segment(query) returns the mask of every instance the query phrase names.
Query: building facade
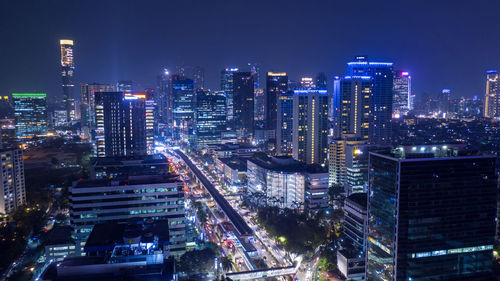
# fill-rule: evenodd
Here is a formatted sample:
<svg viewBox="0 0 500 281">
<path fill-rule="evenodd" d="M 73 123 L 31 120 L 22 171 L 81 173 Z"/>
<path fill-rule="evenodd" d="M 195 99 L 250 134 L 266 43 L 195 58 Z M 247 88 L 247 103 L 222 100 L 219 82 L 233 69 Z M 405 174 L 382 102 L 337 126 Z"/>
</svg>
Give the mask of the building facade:
<svg viewBox="0 0 500 281">
<path fill-rule="evenodd" d="M 65 39 L 60 40 L 61 60 L 61 68 L 62 86 L 63 96 L 62 96 L 66 111 L 67 109 L 68 122 L 76 120 L 75 107 L 74 82 L 74 72 L 75 68 L 74 61 L 73 44 L 73 40 Z"/>
<path fill-rule="evenodd" d="M 385 153 L 370 153 L 369 179 L 368 220 L 366 271 L 366 280 L 490 280 L 485 278 L 490 277 L 495 231 L 497 178 L 495 171 L 495 156 L 483 156 L 450 148 L 445 145 L 401 148 Z"/>
<path fill-rule="evenodd" d="M 47 102 L 45 93 L 13 93 L 12 96 L 14 104 L 14 111 L 16 122 L 16 136 L 19 138 L 31 138 L 38 135 L 46 135 L 47 131 Z"/>
<path fill-rule="evenodd" d="M 233 128 L 234 110 L 233 103 L 233 77 L 234 73 L 239 72 L 239 68 L 227 68 L 221 71 L 221 84 L 220 89 L 225 92 L 226 96 L 227 124 L 229 128 Z"/>
<path fill-rule="evenodd" d="M 485 107 L 484 105 L 484 116 L 488 118 L 496 118 L 500 117 L 500 73 L 496 70 L 487 71 L 486 80 Z"/>
<path fill-rule="evenodd" d="M 299 161 L 309 164 L 322 164 L 327 162 L 328 138 L 328 96 L 326 90 L 310 89 L 312 90 L 293 90 L 293 133 L 292 140 L 293 144 L 292 151 L 293 158 Z"/>
<path fill-rule="evenodd" d="M 196 93 L 195 130 L 194 144 L 197 149 L 201 149 L 208 144 L 217 144 L 221 142 L 221 135 L 226 129 L 226 97 L 224 92 L 220 91 L 211 92 L 203 89 L 198 89 Z"/>
<path fill-rule="evenodd" d="M 396 118 L 402 115 L 407 115 L 410 110 L 412 109 L 411 102 L 412 91 L 411 86 L 411 75 L 406 71 L 394 71 L 394 82 L 393 88 L 394 93 L 393 100 L 393 114 Z"/>
<path fill-rule="evenodd" d="M 81 118 L 82 126 L 83 130 L 87 130 L 86 133 L 90 135 L 93 130 L 95 130 L 96 125 L 95 122 L 95 92 L 110 92 L 114 90 L 114 85 L 110 84 L 105 84 L 93 83 L 91 84 L 82 84 L 80 87 L 81 111 Z"/>
<path fill-rule="evenodd" d="M 283 93 L 278 96 L 277 109 L 277 117 L 276 140 L 276 154 L 283 156 L 292 156 L 293 138 L 292 139 L 293 131 L 293 95 L 290 91 L 286 93 Z"/>
<path fill-rule="evenodd" d="M 249 140 L 253 134 L 254 128 L 254 85 L 253 74 L 250 72 L 235 72 L 233 75 L 233 98 L 234 124 L 234 128 L 238 133 L 240 139 L 244 141 Z"/>
<path fill-rule="evenodd" d="M 0 149 L 0 214 L 9 214 L 14 212 L 19 207 L 26 203 L 25 179 L 24 170 L 24 166 L 23 153 L 21 149 Z"/>
<path fill-rule="evenodd" d="M 194 81 L 178 75 L 172 76 L 174 103 L 173 113 L 174 121 L 174 138 L 180 140 L 189 141 L 190 136 L 193 137 L 194 110 L 195 102 L 195 96 Z"/>
<path fill-rule="evenodd" d="M 266 123 L 266 129 L 268 130 L 275 131 L 277 124 L 277 103 L 279 95 L 288 92 L 288 77 L 287 73 L 283 72 L 268 72 L 266 79 L 266 103 L 265 107 Z"/>
</svg>

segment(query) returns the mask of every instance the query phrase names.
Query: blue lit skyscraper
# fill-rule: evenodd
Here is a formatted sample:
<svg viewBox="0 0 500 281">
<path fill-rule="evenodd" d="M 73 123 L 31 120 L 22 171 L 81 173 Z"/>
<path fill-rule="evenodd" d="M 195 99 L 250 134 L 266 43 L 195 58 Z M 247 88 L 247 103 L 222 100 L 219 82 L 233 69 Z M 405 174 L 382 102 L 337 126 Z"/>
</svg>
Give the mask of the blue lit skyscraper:
<svg viewBox="0 0 500 281">
<path fill-rule="evenodd" d="M 393 95 L 393 62 L 372 62 L 363 56 L 357 56 L 355 61 L 347 63 L 347 76 L 371 76 L 373 79 L 372 100 L 373 122 L 373 129 L 371 138 L 371 142 L 376 143 L 386 143 L 390 142 L 391 130 L 392 109 Z"/>
<path fill-rule="evenodd" d="M 229 128 L 233 128 L 234 111 L 233 106 L 233 74 L 239 71 L 239 69 L 237 68 L 227 68 L 221 71 L 221 85 L 220 89 L 225 92 L 226 96 L 226 108 L 227 112 L 226 116 L 227 118 L 228 124 L 227 124 Z"/>
<path fill-rule="evenodd" d="M 195 124 L 195 146 L 199 149 L 203 148 L 204 145 L 211 144 L 220 143 L 221 135 L 226 129 L 226 100 L 225 93 L 221 91 L 212 92 L 202 89 L 198 89 L 196 92 L 196 101 Z"/>
<path fill-rule="evenodd" d="M 195 93 L 194 86 L 194 81 L 190 79 L 176 75 L 172 77 L 174 105 L 173 111 L 174 123 L 174 138 L 187 140 L 192 134 L 193 125 L 194 117 L 194 109 L 195 103 L 194 97 Z"/>
<path fill-rule="evenodd" d="M 277 101 L 279 95 L 288 91 L 288 77 L 287 73 L 283 72 L 278 73 L 276 72 L 268 72 L 266 82 L 266 103 L 265 107 L 266 121 L 266 129 L 272 131 L 276 131 L 277 119 Z M 273 133 L 270 134 L 274 135 Z"/>
<path fill-rule="evenodd" d="M 396 71 L 394 74 L 394 83 L 393 112 L 394 116 L 397 117 L 401 115 L 406 115 L 411 109 L 412 94 L 411 87 L 411 76 L 408 72 L 404 71 Z"/>
<path fill-rule="evenodd" d="M 293 142 L 292 138 L 293 132 L 293 92 L 288 92 L 286 93 L 282 93 L 278 98 L 277 111 L 278 109 L 277 116 L 276 143 L 276 155 L 292 156 L 292 146 Z"/>
</svg>

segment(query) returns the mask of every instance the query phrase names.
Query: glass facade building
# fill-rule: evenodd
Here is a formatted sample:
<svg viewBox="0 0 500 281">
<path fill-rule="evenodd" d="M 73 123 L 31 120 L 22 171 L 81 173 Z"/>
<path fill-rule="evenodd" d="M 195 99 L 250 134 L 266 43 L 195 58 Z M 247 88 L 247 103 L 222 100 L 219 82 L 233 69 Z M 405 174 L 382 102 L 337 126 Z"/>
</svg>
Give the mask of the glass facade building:
<svg viewBox="0 0 500 281">
<path fill-rule="evenodd" d="M 16 122 L 16 136 L 19 138 L 31 138 L 37 135 L 46 135 L 47 131 L 47 108 L 46 93 L 13 93 L 12 96 L 14 104 L 14 110 Z"/>
<path fill-rule="evenodd" d="M 178 139 L 182 139 L 186 141 L 193 135 L 194 110 L 195 102 L 195 97 L 194 81 L 177 75 L 172 76 L 174 103 L 173 113 L 174 121 L 174 138 Z"/>
<path fill-rule="evenodd" d="M 239 71 L 239 69 L 237 68 L 227 68 L 221 71 L 221 84 L 220 89 L 225 92 L 226 96 L 226 107 L 227 113 L 226 115 L 228 123 L 228 127 L 232 129 L 232 123 L 234 118 L 233 97 L 233 74 Z"/>
<path fill-rule="evenodd" d="M 394 74 L 394 82 L 393 88 L 394 86 L 393 109 L 393 116 L 398 117 L 401 115 L 406 115 L 412 109 L 411 102 L 412 91 L 411 90 L 411 76 L 408 72 L 404 71 L 396 71 Z"/>
<path fill-rule="evenodd" d="M 279 94 L 277 107 L 278 109 L 277 117 L 276 142 L 276 151 L 277 155 L 288 156 L 292 156 L 292 146 L 293 142 L 292 138 L 293 130 L 293 94 L 290 92 Z"/>
<path fill-rule="evenodd" d="M 265 107 L 266 123 L 266 130 L 276 130 L 277 122 L 277 103 L 279 95 L 288 92 L 288 77 L 287 73 L 283 72 L 278 73 L 276 72 L 268 72 L 266 80 L 266 103 Z"/>
<path fill-rule="evenodd" d="M 225 93 L 221 91 L 212 92 L 202 89 L 198 89 L 196 93 L 195 131 L 195 146 L 199 149 L 203 148 L 205 144 L 215 144 L 221 142 L 221 135 L 226 129 L 226 100 Z"/>
<path fill-rule="evenodd" d="M 253 74 L 250 72 L 237 72 L 233 74 L 233 100 L 234 122 L 234 127 L 237 131 L 240 139 L 244 141 L 249 139 L 253 135 L 254 123 L 254 85 Z"/>
<path fill-rule="evenodd" d="M 66 106 L 68 122 L 76 119 L 75 105 L 74 86 L 74 73 L 75 67 L 74 65 L 73 40 L 64 39 L 60 40 L 61 60 L 61 74 L 62 80 L 63 100 Z"/>
<path fill-rule="evenodd" d="M 488 70 L 486 76 L 486 88 L 485 99 L 484 116 L 490 118 L 496 118 L 500 117 L 500 73 L 496 70 Z"/>
<path fill-rule="evenodd" d="M 495 156 L 479 156 L 449 148 L 445 146 L 401 148 L 385 153 L 370 153 L 369 166 L 367 257 L 366 280 L 482 280 L 488 277 L 491 272 L 492 255 L 495 232 L 497 178 L 495 172 Z"/>
</svg>

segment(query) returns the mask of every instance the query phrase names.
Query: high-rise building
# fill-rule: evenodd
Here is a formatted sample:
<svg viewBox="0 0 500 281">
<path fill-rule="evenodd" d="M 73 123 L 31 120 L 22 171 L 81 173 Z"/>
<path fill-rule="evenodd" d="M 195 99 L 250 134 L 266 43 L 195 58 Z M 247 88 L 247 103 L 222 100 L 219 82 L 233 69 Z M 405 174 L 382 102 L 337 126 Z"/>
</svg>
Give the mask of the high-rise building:
<svg viewBox="0 0 500 281">
<path fill-rule="evenodd" d="M 315 89 L 316 87 L 315 83 L 313 79 L 314 78 L 308 77 L 302 77 L 300 83 L 300 88 L 305 90 L 308 89 Z"/>
<path fill-rule="evenodd" d="M 162 73 L 157 76 L 157 94 L 155 97 L 156 108 L 157 114 L 158 122 L 165 124 L 170 128 L 173 123 L 173 103 L 172 80 L 172 76 L 168 70 L 164 69 Z"/>
<path fill-rule="evenodd" d="M 74 73 L 75 67 L 74 65 L 73 40 L 63 39 L 60 40 L 61 60 L 61 71 L 62 79 L 63 101 L 65 104 L 65 108 L 67 112 L 68 123 L 69 122 L 76 120 L 75 109 L 74 80 Z"/>
<path fill-rule="evenodd" d="M 393 104 L 393 116 L 398 117 L 401 115 L 406 115 L 411 109 L 410 105 L 411 101 L 412 92 L 411 87 L 411 75 L 409 75 L 409 72 L 403 71 L 394 71 L 394 80 L 393 85 L 394 89 Z"/>
<path fill-rule="evenodd" d="M 279 95 L 288 91 L 288 77 L 287 73 L 283 72 L 268 72 L 266 79 L 266 103 L 265 107 L 266 121 L 266 129 L 268 130 L 275 131 L 277 124 L 277 102 Z"/>
<path fill-rule="evenodd" d="M 257 124 L 260 124 L 261 127 L 263 127 L 263 122 L 265 119 L 265 94 L 263 89 L 261 88 L 255 88 L 254 91 L 255 106 L 254 111 L 254 120 L 259 121 Z"/>
<path fill-rule="evenodd" d="M 372 62 L 363 56 L 357 56 L 354 62 L 349 62 L 347 66 L 347 76 L 369 76 L 373 78 L 372 100 L 373 126 L 371 139 L 373 143 L 389 143 L 391 135 L 392 104 L 393 94 L 393 62 Z"/>
<path fill-rule="evenodd" d="M 89 134 L 90 134 L 92 130 L 95 130 L 95 92 L 108 92 L 113 91 L 115 85 L 109 84 L 105 84 L 93 83 L 91 84 L 82 84 L 80 87 L 81 111 L 81 115 L 82 127 L 87 129 Z"/>
<path fill-rule="evenodd" d="M 442 89 L 441 93 L 438 98 L 439 105 L 439 109 L 442 114 L 446 114 L 450 112 L 451 110 L 451 90 L 449 89 Z"/>
<path fill-rule="evenodd" d="M 490 280 L 492 258 L 495 233 L 497 177 L 495 173 L 496 156 L 485 156 L 466 151 L 461 151 L 451 146 L 446 145 L 403 147 L 388 152 L 370 153 L 369 170 L 367 253 L 366 266 L 366 280 Z"/>
<path fill-rule="evenodd" d="M 116 91 L 119 92 L 130 93 L 138 91 L 138 86 L 136 82 L 132 80 L 121 80 L 117 82 L 116 87 Z"/>
<path fill-rule="evenodd" d="M 325 73 L 323 72 L 321 72 L 317 74 L 315 81 L 315 85 L 317 89 L 326 90 L 328 90 L 328 86 L 327 77 Z"/>
<path fill-rule="evenodd" d="M 294 90 L 293 93 L 293 145 L 292 150 L 293 158 L 299 161 L 309 164 L 323 164 L 327 162 L 328 138 L 328 96 L 326 90 L 319 90 L 314 89 L 310 90 Z"/>
<path fill-rule="evenodd" d="M 234 127 L 238 134 L 240 139 L 247 140 L 253 135 L 254 123 L 254 84 L 253 77 L 251 72 L 235 72 L 233 75 L 233 98 L 234 122 Z"/>
<path fill-rule="evenodd" d="M 277 110 L 277 123 L 278 121 L 276 132 L 276 154 L 284 156 L 292 156 L 293 138 L 292 140 L 293 130 L 293 92 L 281 93 L 278 98 Z"/>
<path fill-rule="evenodd" d="M 46 93 L 13 93 L 12 96 L 14 103 L 14 108 L 16 120 L 16 134 L 18 138 L 31 138 L 37 135 L 46 135 L 47 131 L 47 108 Z"/>
<path fill-rule="evenodd" d="M 208 144 L 217 144 L 221 142 L 221 135 L 226 129 L 226 100 L 225 93 L 221 91 L 210 92 L 209 90 L 199 89 L 196 92 L 195 128 L 195 145 L 199 150 Z"/>
<path fill-rule="evenodd" d="M 95 224 L 104 223 L 126 223 L 132 220 L 163 220 L 168 221 L 168 229 L 171 243 L 170 248 L 171 254 L 178 255 L 184 253 L 186 239 L 184 197 L 183 182 L 178 180 L 176 176 L 168 175 L 149 175 L 145 176 L 132 176 L 110 179 L 88 180 L 75 181 L 69 189 L 70 211 L 71 224 L 74 229 L 75 237 L 79 241 L 85 241 Z"/>
<path fill-rule="evenodd" d="M 103 157 L 145 155 L 153 152 L 154 139 L 152 139 L 154 135 L 154 105 L 146 93 L 135 93 L 135 94 L 119 92 L 95 92 L 96 121 L 96 135 L 97 157 Z"/>
<path fill-rule="evenodd" d="M 239 71 L 239 69 L 237 68 L 227 68 L 221 71 L 221 84 L 220 89 L 226 93 L 226 99 L 227 121 L 228 121 L 227 125 L 229 128 L 233 128 L 234 111 L 233 102 L 233 74 Z"/>
<path fill-rule="evenodd" d="M 176 139 L 188 141 L 192 136 L 194 117 L 195 96 L 194 81 L 190 79 L 176 75 L 172 77 L 172 86 L 174 102 L 173 114 L 174 120 L 174 136 Z"/>
<path fill-rule="evenodd" d="M 485 103 L 484 110 L 484 116 L 490 118 L 496 118 L 500 117 L 500 76 L 498 70 L 487 70 L 486 81 Z"/>
<path fill-rule="evenodd" d="M 0 146 L 0 214 L 9 214 L 15 211 L 19 207 L 26 203 L 25 181 L 24 170 L 23 153 L 21 149 L 2 149 Z"/>
<path fill-rule="evenodd" d="M 188 77 L 192 78 L 195 90 L 201 88 L 205 88 L 205 81 L 204 83 L 205 77 L 205 72 L 204 68 L 200 66 L 186 65 L 179 65 L 181 66 L 177 66 L 177 74 L 182 77 Z"/>
<path fill-rule="evenodd" d="M 366 140 L 370 140 L 372 135 L 374 123 L 373 122 L 373 78 L 370 76 L 346 76 L 341 79 L 335 80 L 339 87 L 334 87 L 335 119 L 334 136 L 339 139 L 345 134 L 353 134 L 357 137 Z"/>
</svg>

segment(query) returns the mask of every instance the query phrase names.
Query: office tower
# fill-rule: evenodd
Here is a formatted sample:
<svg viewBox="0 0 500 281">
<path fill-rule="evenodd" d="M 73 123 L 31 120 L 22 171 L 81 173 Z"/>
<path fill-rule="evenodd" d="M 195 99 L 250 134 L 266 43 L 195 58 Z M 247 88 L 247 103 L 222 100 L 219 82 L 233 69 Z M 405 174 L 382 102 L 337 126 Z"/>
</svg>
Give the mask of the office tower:
<svg viewBox="0 0 500 281">
<path fill-rule="evenodd" d="M 14 212 L 19 207 L 25 204 L 26 202 L 25 182 L 24 171 L 23 153 L 21 149 L 2 149 L 0 146 L 0 214 L 9 214 Z M 0 145 L 1 147 L 1 140 Z"/>
<path fill-rule="evenodd" d="M 169 174 L 169 163 L 167 158 L 162 154 L 153 154 L 149 155 L 128 156 L 106 157 L 94 157 L 90 159 L 90 179 L 107 179 L 120 178 L 124 176 L 135 176 L 158 175 L 165 175 Z"/>
<path fill-rule="evenodd" d="M 293 135 L 292 139 L 293 146 L 292 150 L 293 158 L 299 161 L 309 164 L 323 164 L 327 162 L 328 138 L 328 96 L 326 90 L 293 90 Z"/>
<path fill-rule="evenodd" d="M 83 84 L 80 86 L 81 108 L 81 113 L 82 127 L 87 129 L 89 134 L 93 130 L 95 130 L 95 92 L 108 92 L 113 91 L 114 85 L 110 84 L 105 84 L 93 83 L 91 84 Z"/>
<path fill-rule="evenodd" d="M 195 92 L 194 87 L 194 81 L 190 79 L 177 75 L 173 75 L 172 80 L 173 94 L 174 102 L 173 107 L 174 127 L 174 138 L 180 140 L 188 141 L 190 136 L 192 136 L 192 132 L 194 119 L 194 96 Z"/>
<path fill-rule="evenodd" d="M 368 173 L 368 150 L 374 147 L 369 145 L 368 144 L 367 140 L 361 139 L 353 135 L 342 135 L 342 138 L 333 140 L 329 145 L 329 185 L 342 187 L 348 196 L 353 193 L 366 192 Z"/>
<path fill-rule="evenodd" d="M 496 118 L 500 117 L 500 76 L 497 70 L 487 70 L 486 81 L 485 103 L 484 110 L 484 116 L 488 118 Z"/>
<path fill-rule="evenodd" d="M 357 56 L 354 62 L 349 62 L 347 68 L 347 76 L 369 76 L 373 78 L 372 101 L 373 127 L 371 139 L 373 143 L 389 143 L 391 135 L 392 104 L 393 94 L 393 62 L 374 62 L 368 61 L 366 57 L 362 56 Z"/>
<path fill-rule="evenodd" d="M 326 90 L 328 90 L 328 86 L 327 77 L 325 73 L 323 72 L 319 72 L 321 73 L 318 73 L 315 79 L 315 85 L 317 89 Z"/>
<path fill-rule="evenodd" d="M 260 64 L 256 63 L 248 63 L 249 69 L 250 72 L 252 73 L 254 81 L 254 88 L 259 88 L 261 84 L 260 81 Z"/>
<path fill-rule="evenodd" d="M 254 91 L 255 106 L 254 111 L 254 120 L 259 121 L 257 124 L 262 124 L 265 119 L 265 94 L 263 89 L 259 88 L 255 88 Z"/>
<path fill-rule="evenodd" d="M 163 220 L 168 221 L 168 227 L 171 242 L 170 249 L 172 255 L 181 255 L 185 250 L 185 215 L 183 182 L 177 179 L 177 176 L 167 175 L 147 175 L 143 176 L 131 176 L 111 179 L 85 180 L 75 181 L 69 189 L 70 211 L 70 219 L 77 241 L 86 241 L 95 224 L 124 223 L 136 220 L 142 221 L 155 220 Z"/>
<path fill-rule="evenodd" d="M 495 156 L 476 155 L 472 152 L 459 150 L 449 145 L 405 147 L 382 153 L 370 153 L 369 168 L 369 184 L 366 280 L 485 280 L 491 272 L 492 254 L 495 233 L 497 177 L 495 173 Z"/>
<path fill-rule="evenodd" d="M 190 77 L 193 79 L 194 89 L 204 88 L 205 87 L 204 83 L 204 79 L 205 71 L 203 67 L 198 66 L 184 65 L 179 65 L 181 66 L 177 66 L 177 74 L 182 77 Z"/>
<path fill-rule="evenodd" d="M 12 96 L 14 103 L 14 108 L 16 123 L 16 134 L 18 138 L 31 138 L 37 135 L 46 135 L 47 131 L 47 108 L 46 93 L 13 93 Z"/>
<path fill-rule="evenodd" d="M 439 105 L 439 109 L 442 114 L 446 114 L 450 112 L 451 108 L 451 90 L 449 89 L 442 89 L 441 93 L 438 98 Z"/>
<path fill-rule="evenodd" d="M 366 140 L 371 140 L 374 125 L 373 116 L 373 92 L 374 86 L 373 78 L 369 76 L 346 76 L 341 79 L 335 80 L 338 86 L 334 86 L 335 119 L 335 137 L 340 138 L 345 134 L 353 134 L 357 137 Z"/>
<path fill-rule="evenodd" d="M 74 72 L 75 68 L 74 63 L 73 44 L 73 40 L 64 39 L 60 40 L 61 60 L 61 70 L 62 80 L 63 100 L 65 107 L 67 111 L 68 122 L 75 120 L 75 110 L 74 103 L 75 99 L 74 92 Z"/>
<path fill-rule="evenodd" d="M 312 210 L 328 207 L 328 172 L 319 165 L 307 165 L 297 161 L 289 157 L 271 157 L 257 154 L 247 160 L 248 192 L 252 195 L 263 195 L 263 200 L 256 201 L 255 204 L 274 206 L 281 208 L 302 209 Z"/>
<path fill-rule="evenodd" d="M 367 212 L 367 193 L 356 193 L 347 197 L 344 201 L 344 207 L 343 232 L 340 245 L 341 245 L 341 249 L 337 251 L 337 266 L 342 275 L 349 280 L 364 280 L 365 274 L 365 262 L 366 240 Z"/>
<path fill-rule="evenodd" d="M 273 136 L 275 133 L 277 122 L 277 101 L 279 95 L 288 91 L 288 78 L 287 73 L 283 72 L 278 73 L 274 72 L 268 72 L 266 79 L 266 103 L 265 107 L 266 121 L 266 130 L 274 131 Z"/>
<path fill-rule="evenodd" d="M 119 92 L 95 92 L 96 121 L 96 135 L 97 157 L 104 157 L 143 155 L 152 153 L 154 141 L 151 138 L 154 132 L 154 128 L 153 104 L 144 92 L 135 94 Z"/>
<path fill-rule="evenodd" d="M 14 109 L 12 105 L 11 100 L 9 97 L 10 96 L 4 95 L 6 96 L 0 96 L 0 119 L 13 118 L 14 118 Z"/>
<path fill-rule="evenodd" d="M 300 83 L 300 89 L 305 89 L 303 90 L 310 89 L 315 89 L 316 87 L 315 83 L 311 77 L 302 77 Z"/>
<path fill-rule="evenodd" d="M 157 76 L 157 93 L 155 99 L 158 122 L 165 124 L 170 128 L 173 123 L 173 103 L 172 80 L 172 76 L 168 70 L 164 69 L 162 73 Z"/>
<path fill-rule="evenodd" d="M 291 156 L 292 154 L 292 147 L 293 141 L 292 137 L 293 131 L 293 92 L 281 93 L 278 98 L 277 110 L 277 123 L 278 121 L 276 132 L 276 155 Z"/>
<path fill-rule="evenodd" d="M 132 80 L 121 80 L 117 82 L 116 87 L 116 91 L 118 92 L 131 93 L 139 90 L 136 82 Z"/>
<path fill-rule="evenodd" d="M 225 93 L 221 91 L 210 92 L 209 90 L 199 89 L 196 92 L 195 127 L 195 146 L 197 149 L 201 149 L 208 144 L 216 144 L 221 142 L 221 135 L 226 129 L 226 100 Z"/>
<path fill-rule="evenodd" d="M 396 118 L 402 115 L 407 115 L 411 108 L 410 106 L 412 93 L 411 88 L 411 76 L 408 72 L 404 71 L 394 71 L 394 80 L 393 85 L 394 89 L 393 104 L 393 114 Z"/>
<path fill-rule="evenodd" d="M 254 84 L 253 77 L 251 72 L 235 72 L 233 75 L 233 96 L 234 124 L 235 129 L 242 140 L 248 140 L 253 136 L 254 120 Z"/>
<path fill-rule="evenodd" d="M 234 118 L 233 97 L 233 74 L 239 71 L 239 69 L 237 68 L 227 68 L 221 71 L 221 90 L 225 92 L 226 94 L 226 99 L 227 121 L 228 121 L 227 125 L 229 128 L 233 128 L 233 124 L 232 123 Z"/>
</svg>

